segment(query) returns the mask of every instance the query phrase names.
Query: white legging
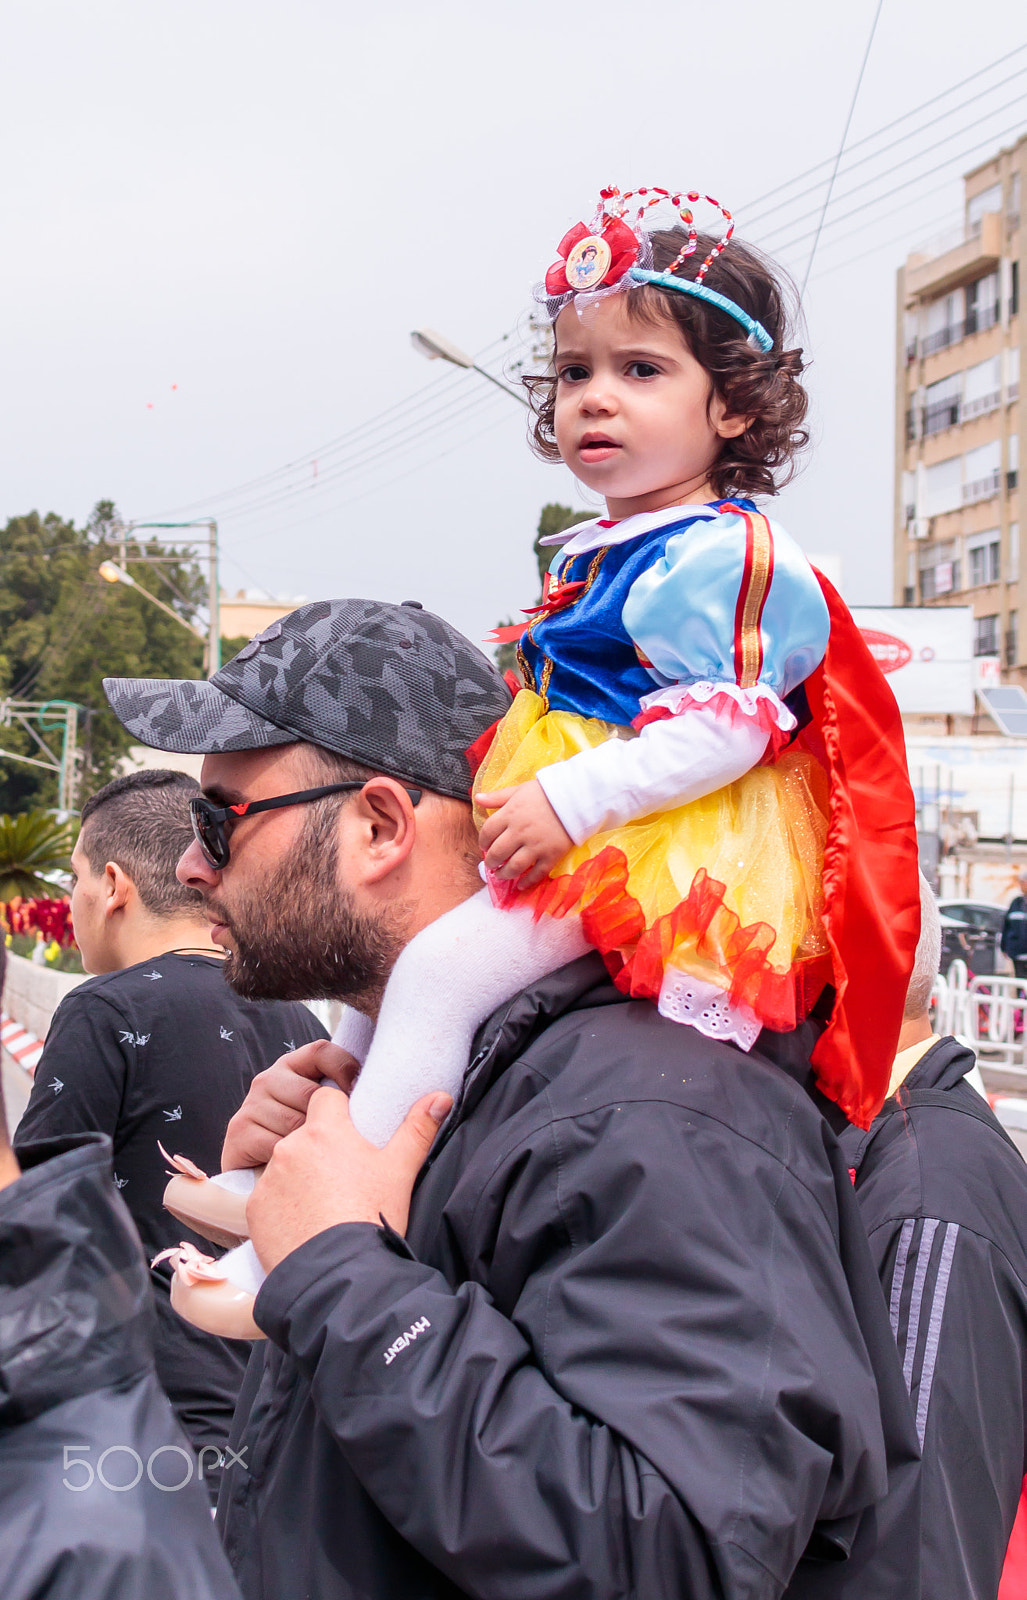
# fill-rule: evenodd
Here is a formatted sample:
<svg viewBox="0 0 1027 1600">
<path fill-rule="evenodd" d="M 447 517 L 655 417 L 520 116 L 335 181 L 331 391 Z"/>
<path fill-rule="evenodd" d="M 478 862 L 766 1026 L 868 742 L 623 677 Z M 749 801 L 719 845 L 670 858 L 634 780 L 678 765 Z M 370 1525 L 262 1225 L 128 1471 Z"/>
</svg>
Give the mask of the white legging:
<svg viewBox="0 0 1027 1600">
<path fill-rule="evenodd" d="M 577 918 L 534 917 L 529 907 L 497 910 L 485 888 L 423 929 L 402 951 L 388 980 L 376 1028 L 347 1006 L 333 1039 L 365 1063 L 350 1097 L 350 1111 L 357 1130 L 379 1147 L 387 1143 L 417 1099 L 435 1089 L 456 1097 L 466 1070 L 474 1032 L 493 1011 L 528 985 L 589 951 Z"/>
</svg>

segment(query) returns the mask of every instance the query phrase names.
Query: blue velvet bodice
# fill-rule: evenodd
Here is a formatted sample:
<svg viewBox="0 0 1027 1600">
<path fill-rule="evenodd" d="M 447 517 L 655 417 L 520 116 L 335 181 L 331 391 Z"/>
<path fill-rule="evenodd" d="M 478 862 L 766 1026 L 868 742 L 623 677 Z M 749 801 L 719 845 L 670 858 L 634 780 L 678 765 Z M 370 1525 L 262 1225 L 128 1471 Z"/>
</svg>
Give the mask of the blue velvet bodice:
<svg viewBox="0 0 1027 1600">
<path fill-rule="evenodd" d="M 629 523 L 614 524 L 622 541 L 575 555 L 556 554 L 550 578 L 587 585 L 567 607 L 549 613 L 530 626 L 521 639 L 522 658 L 551 707 L 625 726 L 638 717 L 642 698 L 667 685 L 706 682 L 735 684 L 735 615 L 746 562 L 745 524 L 729 507 L 726 515 L 688 515 L 630 539 Z M 817 581 L 802 552 L 782 529 L 773 528 L 773 569 L 759 623 L 763 657 L 758 682 L 782 698 L 799 686 L 823 657 L 828 635 L 827 609 Z M 754 512 L 752 501 L 736 500 L 732 505 Z M 714 502 L 709 510 L 719 511 L 724 502 Z"/>
</svg>

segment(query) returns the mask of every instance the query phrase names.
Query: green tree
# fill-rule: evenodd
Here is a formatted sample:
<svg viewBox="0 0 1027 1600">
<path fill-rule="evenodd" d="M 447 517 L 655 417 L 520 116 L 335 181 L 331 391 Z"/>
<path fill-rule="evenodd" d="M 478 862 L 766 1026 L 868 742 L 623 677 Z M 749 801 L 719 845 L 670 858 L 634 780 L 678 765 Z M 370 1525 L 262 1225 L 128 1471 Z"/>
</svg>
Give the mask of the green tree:
<svg viewBox="0 0 1027 1600">
<path fill-rule="evenodd" d="M 69 699 L 83 708 L 78 727 L 82 764 L 79 800 L 107 781 L 132 742 L 108 708 L 102 689 L 102 677 L 200 677 L 203 645 L 143 596 L 122 585 L 106 583 L 97 573 L 101 562 L 120 558 L 119 525 L 112 502 L 100 502 L 83 529 L 52 513 L 42 517 L 36 512 L 10 519 L 0 531 L 0 698 L 34 701 Z M 127 570 L 188 620 L 205 592 L 204 574 L 188 555 L 156 544 L 127 543 Z M 56 774 L 0 757 L 0 808 L 10 812 L 56 804 Z M 27 733 L 16 727 L 0 727 L 0 749 L 28 756 L 41 754 Z M 175 556 L 170 564 L 153 565 L 131 557 L 158 552 Z"/>
<path fill-rule="evenodd" d="M 590 511 L 578 511 L 559 503 L 547 503 L 541 510 L 533 548 L 538 568 L 540 589 L 554 553 L 552 547 L 542 547 L 542 539 L 556 535 L 583 521 L 592 520 L 594 514 Z"/>
<path fill-rule="evenodd" d="M 249 636 L 245 635 L 227 637 L 222 635 L 220 643 L 222 665 L 233 659 L 250 641 Z"/>
<path fill-rule="evenodd" d="M 552 547 L 542 547 L 542 539 L 564 531 L 582 521 L 591 520 L 592 512 L 578 511 L 559 503 L 546 503 L 541 511 L 532 548 L 536 559 L 539 578 L 539 597 L 552 557 Z M 500 670 L 518 672 L 515 643 L 506 643 L 496 646 L 495 661 Z M 509 626 L 513 620 L 509 618 L 501 626 Z"/>
<path fill-rule="evenodd" d="M 7 901 L 17 896 L 30 898 L 54 895 L 54 886 L 41 875 L 69 868 L 74 829 L 69 824 L 59 824 L 44 811 L 31 811 L 16 816 L 0 815 L 0 901 Z"/>
</svg>

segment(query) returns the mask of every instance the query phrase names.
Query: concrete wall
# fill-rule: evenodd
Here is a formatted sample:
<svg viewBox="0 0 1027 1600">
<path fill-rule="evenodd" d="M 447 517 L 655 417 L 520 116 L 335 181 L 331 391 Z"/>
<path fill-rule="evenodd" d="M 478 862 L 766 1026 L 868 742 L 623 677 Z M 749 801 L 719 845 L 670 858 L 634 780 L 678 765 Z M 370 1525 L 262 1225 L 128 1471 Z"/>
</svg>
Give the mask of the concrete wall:
<svg viewBox="0 0 1027 1600">
<path fill-rule="evenodd" d="M 85 975 L 58 972 L 36 964 L 8 950 L 2 1002 L 4 1013 L 40 1040 L 45 1039 L 53 1013 L 65 995 L 85 980 Z M 31 1075 L 0 1046 L 0 1067 L 9 1133 L 13 1132 L 28 1100 L 31 1084 Z"/>
<path fill-rule="evenodd" d="M 84 975 L 58 972 L 46 967 L 39 966 L 9 950 L 7 954 L 6 976 L 3 993 L 3 1011 L 41 1040 L 45 1039 L 53 1013 L 66 994 L 86 980 Z"/>
</svg>

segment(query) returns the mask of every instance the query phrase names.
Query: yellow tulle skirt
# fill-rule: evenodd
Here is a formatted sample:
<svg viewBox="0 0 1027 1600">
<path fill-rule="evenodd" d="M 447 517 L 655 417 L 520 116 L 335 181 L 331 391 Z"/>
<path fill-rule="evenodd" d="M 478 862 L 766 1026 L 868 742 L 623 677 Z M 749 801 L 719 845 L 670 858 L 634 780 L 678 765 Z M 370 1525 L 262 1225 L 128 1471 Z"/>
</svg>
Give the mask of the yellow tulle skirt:
<svg viewBox="0 0 1027 1600">
<path fill-rule="evenodd" d="M 668 974 L 683 974 L 723 990 L 735 1005 L 747 1006 L 761 1025 L 786 1031 L 802 1021 L 831 975 L 823 921 L 822 871 L 828 807 L 828 781 L 821 765 L 806 751 L 789 750 L 708 797 L 602 832 L 567 853 L 542 883 L 526 891 L 493 879 L 490 885 L 498 904 L 530 903 L 538 914 L 580 916 L 587 939 L 602 953 L 620 989 L 635 996 L 659 1000 Z M 547 766 L 616 737 L 634 738 L 635 731 L 551 709 L 529 689 L 517 694 L 474 779 L 473 795 L 527 782 Z"/>
</svg>

